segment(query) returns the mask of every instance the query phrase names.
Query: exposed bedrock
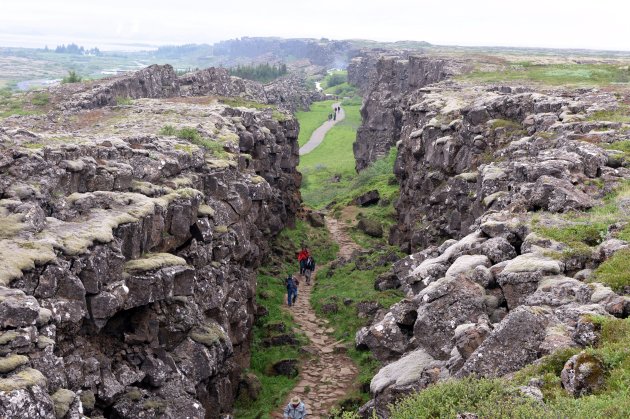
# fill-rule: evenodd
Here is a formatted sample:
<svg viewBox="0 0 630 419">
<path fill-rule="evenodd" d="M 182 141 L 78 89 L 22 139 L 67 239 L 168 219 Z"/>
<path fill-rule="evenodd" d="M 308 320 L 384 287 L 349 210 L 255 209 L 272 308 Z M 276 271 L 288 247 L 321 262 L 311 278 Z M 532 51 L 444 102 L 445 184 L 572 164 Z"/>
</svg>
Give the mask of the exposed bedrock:
<svg viewBox="0 0 630 419">
<path fill-rule="evenodd" d="M 590 315 L 625 318 L 630 315 L 630 296 L 593 281 L 592 270 L 629 244 L 618 237 L 618 230 L 627 224 L 628 202 L 626 189 L 630 170 L 610 144 L 627 140 L 627 124 L 601 120 L 599 111 L 614 111 L 619 105 L 614 94 L 589 89 L 579 90 L 551 89 L 537 92 L 520 87 L 483 87 L 445 81 L 407 93 L 408 108 L 402 115 L 395 172 L 402 189 L 397 205 L 398 223 L 391 231 L 390 239 L 412 254 L 394 264 L 392 271 L 377 278 L 376 289 L 400 288 L 408 295 L 356 334 L 357 348 L 370 350 L 384 366 L 371 382 L 372 400 L 360 410 L 366 418 L 374 411 L 380 417 L 388 416 L 388 405 L 399 398 L 446 378 L 467 376 L 496 377 L 512 373 L 561 348 L 583 348 L 597 342 L 599 332 Z M 603 206 L 605 202 L 618 219 L 579 249 L 545 237 L 545 229 L 561 229 L 580 222 L 565 213 Z M 571 363 L 564 378 L 576 394 L 583 390 Z M 622 191 L 612 199 L 611 192 Z"/>
<path fill-rule="evenodd" d="M 386 155 L 399 139 L 407 104 L 404 99 L 408 92 L 439 81 L 464 70 L 465 64 L 456 61 L 432 57 L 411 55 L 407 56 L 386 55 L 375 58 L 373 54 L 353 59 L 349 71 L 349 80 L 361 87 L 364 94 L 363 104 L 361 109 L 362 123 L 358 130 L 356 141 L 353 146 L 356 163 L 356 169 L 360 171 L 376 160 Z"/>
<path fill-rule="evenodd" d="M 274 120 L 271 110 L 259 111 L 229 108 L 223 105 L 142 99 L 117 110 L 72 111 L 72 124 L 87 118 L 102 118 L 69 134 L 60 126 L 57 131 L 40 132 L 41 118 L 14 118 L 0 130 L 0 353 L 0 416 L 20 418 L 79 417 L 80 410 L 91 417 L 134 418 L 142 417 L 215 418 L 231 412 L 242 368 L 248 365 L 251 335 L 255 312 L 256 269 L 267 256 L 272 238 L 293 221 L 300 204 L 297 136 L 299 127 L 294 119 Z M 183 123 L 193 126 L 204 140 L 203 147 L 175 137 L 157 134 L 163 125 Z M 171 92 L 172 79 L 166 76 L 139 84 Z M 134 91 L 136 84 L 124 78 L 112 83 L 111 94 Z M 83 103 L 101 103 L 83 96 Z M 201 85 L 194 94 L 207 94 Z"/>
<path fill-rule="evenodd" d="M 264 86 L 260 83 L 231 76 L 227 69 L 212 67 L 178 76 L 171 65 L 153 65 L 142 70 L 122 76 L 78 84 L 64 85 L 53 89 L 54 94 L 64 97 L 57 106 L 63 110 L 90 109 L 116 105 L 121 99 L 164 98 L 214 95 L 222 97 L 236 97 L 265 104 L 275 105 L 284 110 L 294 111 L 299 110 L 307 110 L 312 102 L 321 99 L 321 94 L 308 88 L 301 76 L 293 74 L 274 80 Z"/>
</svg>

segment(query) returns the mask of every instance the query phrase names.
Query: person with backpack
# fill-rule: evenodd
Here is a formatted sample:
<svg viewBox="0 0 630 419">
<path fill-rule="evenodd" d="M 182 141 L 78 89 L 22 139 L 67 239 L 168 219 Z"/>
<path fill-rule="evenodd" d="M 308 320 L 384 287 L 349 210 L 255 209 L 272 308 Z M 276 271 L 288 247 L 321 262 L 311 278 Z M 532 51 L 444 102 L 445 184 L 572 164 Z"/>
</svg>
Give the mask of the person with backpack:
<svg viewBox="0 0 630 419">
<path fill-rule="evenodd" d="M 298 254 L 298 260 L 300 271 L 300 275 L 304 275 L 304 272 L 306 261 L 310 255 L 310 254 L 307 247 L 303 246 L 301 251 Z"/>
<path fill-rule="evenodd" d="M 297 278 L 293 277 L 290 273 L 285 280 L 285 284 L 287 288 L 287 301 L 289 308 L 296 302 L 298 291 L 299 282 Z"/>
<path fill-rule="evenodd" d="M 284 419 L 302 419 L 306 418 L 306 408 L 304 404 L 299 397 L 295 396 L 291 400 L 284 410 Z"/>
<path fill-rule="evenodd" d="M 306 281 L 307 285 L 310 285 L 311 274 L 314 272 L 315 268 L 315 261 L 311 254 L 310 254 L 306 260 L 304 274 L 305 278 L 306 276 Z"/>
</svg>

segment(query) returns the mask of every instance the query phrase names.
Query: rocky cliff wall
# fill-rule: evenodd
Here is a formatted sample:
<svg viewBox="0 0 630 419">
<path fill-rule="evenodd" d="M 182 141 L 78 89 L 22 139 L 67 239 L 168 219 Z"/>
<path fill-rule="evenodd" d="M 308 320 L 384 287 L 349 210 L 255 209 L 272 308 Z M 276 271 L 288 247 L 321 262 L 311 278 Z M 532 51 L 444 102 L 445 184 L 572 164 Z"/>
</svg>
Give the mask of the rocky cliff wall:
<svg viewBox="0 0 630 419">
<path fill-rule="evenodd" d="M 137 72 L 118 77 L 105 79 L 89 83 L 72 85 L 63 85 L 52 90 L 58 98 L 57 108 L 64 110 L 93 109 L 105 106 L 112 106 L 127 99 L 188 97 L 213 95 L 223 97 L 237 97 L 245 100 L 274 105 L 283 110 L 294 112 L 298 110 L 308 110 L 313 101 L 322 99 L 321 94 L 308 88 L 300 75 L 290 75 L 273 81 L 264 86 L 260 83 L 231 76 L 227 69 L 212 67 L 178 76 L 171 65 L 153 65 Z"/>
<path fill-rule="evenodd" d="M 230 109 L 208 98 L 138 99 L 129 105 L 77 111 L 53 112 L 46 116 L 9 118 L 0 127 L 0 350 L 2 357 L 0 375 L 0 417 L 20 418 L 81 417 L 136 418 L 140 417 L 217 418 L 231 412 L 242 368 L 248 365 L 251 333 L 255 315 L 256 269 L 268 255 L 270 241 L 284 226 L 292 224 L 300 203 L 297 136 L 299 128 L 294 118 L 275 119 L 271 110 Z M 135 89 L 133 78 L 122 78 L 97 91 L 112 95 Z M 165 124 L 198 132 L 190 141 L 159 133 Z M 82 93 L 80 103 L 105 104 Z M 138 85 L 158 86 L 152 95 L 165 85 L 148 80 Z"/>
<path fill-rule="evenodd" d="M 478 376 L 491 377 L 508 375 L 559 349 L 588 347 L 598 340 L 598 329 L 588 317 L 592 315 L 624 317 L 630 316 L 630 297 L 626 288 L 615 291 L 597 281 L 593 271 L 617 252 L 630 246 L 620 233 L 629 223 L 627 183 L 630 179 L 630 170 L 622 152 L 613 150 L 615 142 L 627 141 L 628 124 L 603 120 L 624 107 L 616 95 L 598 90 L 542 89 L 514 86 L 479 86 L 444 81 L 407 93 L 408 107 L 402 116 L 395 172 L 402 189 L 396 207 L 399 219 L 389 238 L 413 254 L 395 264 L 391 272 L 377 279 L 376 289 L 401 288 L 408 298 L 380 313 L 373 324 L 356 333 L 357 347 L 370 350 L 385 366 L 371 381 L 372 400 L 360 412 L 368 418 L 374 410 L 379 417 L 388 417 L 388 403 L 450 377 Z M 590 238 L 571 237 L 568 243 L 549 239 L 547 231 L 576 231 L 595 227 L 600 231 Z M 611 216 L 605 222 L 588 210 L 606 205 Z"/>
<path fill-rule="evenodd" d="M 457 61 L 426 56 L 417 56 L 411 55 L 403 59 L 398 56 L 385 56 L 361 58 L 354 62 L 352 71 L 349 71 L 349 79 L 356 83 L 362 78 L 366 81 L 359 84 L 365 92 L 361 111 L 362 123 L 357 132 L 357 137 L 353 147 L 357 170 L 360 171 L 379 158 L 384 157 L 399 139 L 403 115 L 407 108 L 407 102 L 405 98 L 408 93 L 429 84 L 435 83 L 463 70 L 465 64 Z"/>
</svg>

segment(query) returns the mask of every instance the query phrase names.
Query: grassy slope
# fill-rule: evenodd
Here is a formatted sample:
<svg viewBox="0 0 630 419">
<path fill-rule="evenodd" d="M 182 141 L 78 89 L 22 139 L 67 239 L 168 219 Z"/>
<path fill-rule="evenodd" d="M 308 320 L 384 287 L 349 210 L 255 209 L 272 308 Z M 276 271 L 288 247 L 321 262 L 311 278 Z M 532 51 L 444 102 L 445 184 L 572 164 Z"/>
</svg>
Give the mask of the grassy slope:
<svg viewBox="0 0 630 419">
<path fill-rule="evenodd" d="M 332 111 L 331 105 L 336 101 L 330 100 L 328 101 L 316 102 L 311 105 L 311 110 L 306 112 L 302 111 L 297 112 L 296 116 L 300 123 L 300 130 L 298 140 L 299 146 L 302 147 L 310 138 L 312 134 L 320 125 L 328 120 L 328 116 Z"/>
<path fill-rule="evenodd" d="M 302 242 L 308 243 L 320 263 L 326 263 L 334 258 L 338 248 L 331 240 L 326 229 L 314 229 L 304 222 L 298 221 L 295 229 L 285 229 L 278 237 L 273 249 L 282 249 L 281 254 L 276 254 L 268 263 L 260 269 L 257 286 L 257 302 L 268 309 L 269 314 L 256 322 L 254 329 L 254 338 L 252 343 L 251 370 L 260 380 L 262 385 L 262 390 L 258 400 L 254 401 L 243 399 L 237 400 L 236 417 L 241 418 L 268 418 L 271 410 L 280 407 L 289 391 L 297 384 L 297 378 L 289 378 L 281 376 L 272 376 L 267 374 L 269 367 L 275 363 L 283 359 L 300 357 L 298 349 L 290 346 L 285 346 L 265 348 L 262 344 L 262 340 L 268 336 L 267 325 L 277 323 L 285 323 L 288 333 L 297 328 L 290 314 L 282 309 L 286 299 L 286 291 L 283 280 L 289 272 L 296 271 L 297 267 L 293 252 L 298 249 Z M 307 338 L 301 337 L 301 341 L 305 342 Z"/>
</svg>

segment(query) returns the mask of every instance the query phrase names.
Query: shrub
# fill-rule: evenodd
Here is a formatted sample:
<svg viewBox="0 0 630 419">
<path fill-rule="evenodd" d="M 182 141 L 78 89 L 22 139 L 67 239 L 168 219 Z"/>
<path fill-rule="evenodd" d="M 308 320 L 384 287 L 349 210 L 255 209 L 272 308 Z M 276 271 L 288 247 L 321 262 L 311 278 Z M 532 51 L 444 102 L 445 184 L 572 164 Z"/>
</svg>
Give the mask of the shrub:
<svg viewBox="0 0 630 419">
<path fill-rule="evenodd" d="M 327 78 L 326 83 L 328 88 L 339 85 L 343 83 L 347 82 L 347 75 L 343 73 L 333 73 Z"/>
<path fill-rule="evenodd" d="M 171 125 L 166 125 L 164 126 L 163 126 L 159 133 L 161 135 L 170 136 L 174 136 L 177 134 L 177 130 Z"/>
<path fill-rule="evenodd" d="M 82 81 L 82 77 L 77 74 L 74 70 L 70 70 L 69 72 L 68 70 L 68 75 L 62 79 L 62 83 L 66 84 L 67 83 L 77 83 Z"/>
</svg>

